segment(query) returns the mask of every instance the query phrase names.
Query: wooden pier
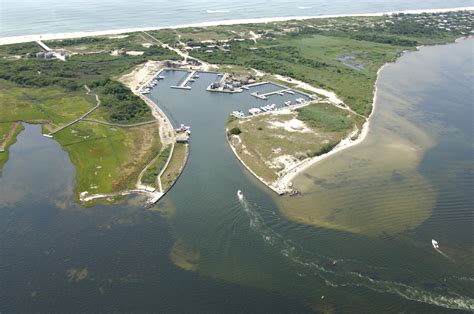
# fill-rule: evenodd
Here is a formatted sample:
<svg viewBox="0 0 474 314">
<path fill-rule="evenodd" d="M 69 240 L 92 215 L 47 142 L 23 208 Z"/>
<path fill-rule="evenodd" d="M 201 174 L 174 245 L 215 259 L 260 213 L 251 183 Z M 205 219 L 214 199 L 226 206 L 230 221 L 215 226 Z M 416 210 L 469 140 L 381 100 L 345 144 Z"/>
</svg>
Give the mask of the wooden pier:
<svg viewBox="0 0 474 314">
<path fill-rule="evenodd" d="M 183 89 L 190 90 L 191 88 L 190 86 L 186 86 L 187 83 L 195 76 L 197 71 L 191 71 L 184 81 L 179 85 L 175 85 L 170 87 L 172 88 L 179 89 Z"/>
</svg>

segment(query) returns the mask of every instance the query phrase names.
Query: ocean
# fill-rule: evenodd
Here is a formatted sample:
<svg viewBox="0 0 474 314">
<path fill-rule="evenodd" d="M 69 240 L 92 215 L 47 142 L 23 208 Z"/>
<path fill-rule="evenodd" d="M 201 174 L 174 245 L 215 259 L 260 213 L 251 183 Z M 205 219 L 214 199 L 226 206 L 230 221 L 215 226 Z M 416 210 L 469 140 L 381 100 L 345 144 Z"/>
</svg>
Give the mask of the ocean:
<svg viewBox="0 0 474 314">
<path fill-rule="evenodd" d="M 91 31 L 102 31 L 128 28 L 165 27 L 186 24 L 240 19 L 297 16 L 316 16 L 323 15 L 371 13 L 407 10 L 447 8 L 471 6 L 473 2 L 469 0 L 453 0 L 449 1 L 435 0 L 418 1 L 404 0 L 363 0 L 359 1 L 343 0 L 300 0 L 296 1 L 276 0 L 269 1 L 259 0 L 248 0 L 238 1 L 224 0 L 220 1 L 202 0 L 179 0 L 175 1 L 155 0 L 107 0 L 101 1 L 91 0 L 73 1 L 51 0 L 42 1 L 36 0 L 15 1 L 11 0 L 1 0 L 0 5 L 0 38 L 14 36 Z"/>
</svg>

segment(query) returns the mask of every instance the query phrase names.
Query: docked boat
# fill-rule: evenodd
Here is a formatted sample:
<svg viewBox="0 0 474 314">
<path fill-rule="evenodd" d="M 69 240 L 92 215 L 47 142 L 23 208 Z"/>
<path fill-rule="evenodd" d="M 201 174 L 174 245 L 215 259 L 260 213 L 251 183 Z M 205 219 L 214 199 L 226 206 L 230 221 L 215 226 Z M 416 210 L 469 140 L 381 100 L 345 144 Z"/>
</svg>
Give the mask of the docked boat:
<svg viewBox="0 0 474 314">
<path fill-rule="evenodd" d="M 439 249 L 439 245 L 437 241 L 433 239 L 432 240 L 432 244 L 435 249 Z"/>
<path fill-rule="evenodd" d="M 256 115 L 262 112 L 262 110 L 258 108 L 252 108 L 247 111 L 252 115 Z"/>
</svg>

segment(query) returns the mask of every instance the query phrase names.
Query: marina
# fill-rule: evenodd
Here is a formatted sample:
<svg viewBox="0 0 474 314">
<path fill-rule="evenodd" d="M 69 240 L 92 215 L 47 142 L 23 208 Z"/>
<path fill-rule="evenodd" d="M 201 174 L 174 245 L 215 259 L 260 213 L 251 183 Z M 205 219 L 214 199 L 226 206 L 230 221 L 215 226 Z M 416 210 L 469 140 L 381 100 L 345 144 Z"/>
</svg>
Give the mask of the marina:
<svg viewBox="0 0 474 314">
<path fill-rule="evenodd" d="M 319 99 L 317 96 L 291 89 L 283 85 L 265 81 L 242 86 L 241 88 L 230 91 L 221 83 L 227 79 L 228 73 L 201 71 L 192 71 L 184 69 L 165 68 L 159 72 L 154 80 L 140 92 L 144 95 L 149 96 L 158 85 L 163 84 L 175 89 L 191 90 L 189 83 L 195 83 L 202 78 L 211 81 L 202 91 L 217 93 L 222 92 L 223 95 L 228 95 L 229 99 L 240 98 L 249 104 L 247 105 L 240 104 L 232 109 L 227 113 L 237 118 L 243 118 L 263 113 L 278 110 L 289 107 L 305 105 L 311 101 Z M 252 91 L 256 89 L 268 91 L 261 97 L 255 96 L 256 91 Z M 168 77 L 172 77 L 172 82 L 169 81 Z M 269 105 L 268 101 L 273 101 Z M 244 112 L 250 114 L 246 116 Z"/>
</svg>

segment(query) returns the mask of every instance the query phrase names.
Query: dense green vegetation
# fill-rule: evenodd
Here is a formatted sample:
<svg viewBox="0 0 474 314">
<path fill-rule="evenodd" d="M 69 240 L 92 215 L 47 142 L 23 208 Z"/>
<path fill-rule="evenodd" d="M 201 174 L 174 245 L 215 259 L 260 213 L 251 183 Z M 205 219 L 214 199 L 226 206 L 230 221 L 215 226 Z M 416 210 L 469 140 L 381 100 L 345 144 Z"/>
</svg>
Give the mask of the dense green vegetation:
<svg viewBox="0 0 474 314">
<path fill-rule="evenodd" d="M 161 30 L 147 31 L 146 33 L 163 42 L 173 46 L 178 42 L 178 36 L 176 31 L 171 29 L 163 29 Z M 142 35 L 147 39 L 146 34 Z"/>
<path fill-rule="evenodd" d="M 161 177 L 162 186 L 164 191 L 166 191 L 172 186 L 179 176 L 181 174 L 182 170 L 186 163 L 188 154 L 188 144 L 180 143 L 176 143 L 173 151 L 173 155 L 171 160 Z"/>
<path fill-rule="evenodd" d="M 225 64 L 235 64 L 268 72 L 287 76 L 301 80 L 313 85 L 333 90 L 344 99 L 347 104 L 357 112 L 366 116 L 371 110 L 372 94 L 378 68 L 386 62 L 394 60 L 406 47 L 388 45 L 339 37 L 330 37 L 317 35 L 299 37 L 287 36 L 272 40 L 261 40 L 256 44 L 249 40 L 234 43 L 230 52 L 216 51 L 211 54 L 200 52 L 194 53 L 195 56 L 212 63 Z M 338 56 L 343 54 L 352 54 L 365 66 L 365 70 L 357 71 L 352 69 L 341 63 Z"/>
<path fill-rule="evenodd" d="M 0 56 L 4 57 L 11 56 L 22 56 L 39 51 L 38 48 L 37 44 L 34 42 L 30 42 L 26 43 L 22 43 L 11 45 L 0 46 Z"/>
<path fill-rule="evenodd" d="M 119 51 L 118 56 L 126 56 L 126 51 L 142 51 L 145 53 L 141 56 L 129 56 L 130 58 L 144 61 L 147 60 L 179 60 L 182 58 L 172 51 L 157 45 L 155 41 L 145 34 L 141 33 L 129 33 L 131 34 L 106 37 L 86 37 L 74 39 L 66 39 L 58 41 L 50 41 L 46 43 L 51 47 L 54 48 L 64 49 L 81 54 L 85 52 L 97 54 L 100 53 L 105 53 L 109 54 L 114 51 Z M 165 32 L 158 32 L 167 41 L 174 41 L 173 36 L 175 37 L 170 30 Z"/>
<path fill-rule="evenodd" d="M 352 127 L 354 122 L 352 118 L 344 111 L 335 107 L 335 106 L 328 104 L 312 104 L 299 109 L 297 109 L 298 113 L 298 119 L 303 121 L 310 126 L 314 128 L 323 129 L 321 130 L 332 132 L 344 130 Z"/>
<path fill-rule="evenodd" d="M 4 144 L 4 152 L 0 152 L 0 175 L 1 177 L 3 165 L 6 163 L 9 157 L 9 147 L 15 143 L 18 135 L 24 129 L 23 125 L 21 125 L 17 126 L 14 132 L 11 137 L 7 141 L 7 136 L 14 125 L 14 123 L 10 123 L 0 122 L 0 145 Z"/>
<path fill-rule="evenodd" d="M 312 157 L 317 156 L 319 156 L 327 153 L 331 151 L 340 141 L 334 141 L 327 143 L 322 146 L 319 151 L 317 151 L 312 153 Z"/>
<path fill-rule="evenodd" d="M 171 146 L 168 146 L 161 151 L 160 154 L 157 159 L 145 172 L 142 178 L 142 183 L 148 184 L 151 185 L 155 185 L 158 176 L 161 170 L 162 170 L 168 159 L 171 151 Z"/>
<path fill-rule="evenodd" d="M 0 93 L 1 97 L 0 106 L 0 123 L 23 121 L 31 123 L 48 123 L 51 128 L 55 128 L 68 122 L 88 111 L 94 106 L 95 102 L 94 98 L 87 95 L 85 90 L 69 91 L 61 87 L 54 86 L 44 87 L 22 87 L 7 81 L 0 80 Z"/>
<path fill-rule="evenodd" d="M 130 123 L 147 121 L 153 119 L 152 115 L 148 107 L 139 97 L 130 92 L 128 88 L 120 82 L 108 79 L 94 82 L 91 84 L 100 96 L 101 101 L 106 113 L 105 118 L 110 121 L 117 122 L 126 122 Z"/>
<path fill-rule="evenodd" d="M 230 134 L 235 135 L 239 135 L 241 132 L 240 128 L 236 127 L 234 127 L 230 130 Z"/>
<path fill-rule="evenodd" d="M 69 91 L 76 91 L 82 89 L 85 84 L 95 89 L 101 100 L 107 113 L 103 116 L 111 122 L 143 122 L 151 119 L 151 113 L 148 107 L 140 98 L 136 96 L 126 87 L 113 78 L 129 70 L 134 66 L 149 60 L 165 60 L 169 59 L 176 60 L 180 58 L 176 53 L 156 45 L 152 45 L 148 48 L 127 46 L 127 38 L 112 39 L 103 37 L 87 37 L 78 39 L 71 39 L 47 43 L 59 46 L 73 47 L 84 46 L 85 51 L 101 48 L 113 49 L 128 48 L 138 48 L 145 51 L 142 56 L 133 56 L 125 55 L 113 56 L 106 52 L 73 55 L 65 62 L 54 60 L 39 59 L 31 57 L 32 53 L 37 52 L 38 48 L 32 43 L 24 44 L 0 46 L 0 54 L 17 53 L 24 54 L 24 58 L 17 60 L 10 60 L 0 59 L 0 79 L 6 80 L 25 87 L 43 87 L 56 86 L 64 88 Z M 135 38 L 136 34 L 130 37 Z"/>
<path fill-rule="evenodd" d="M 79 192 L 88 191 L 92 193 L 105 193 L 115 191 L 133 186 L 139 173 L 148 162 L 157 155 L 161 147 L 159 139 L 158 129 L 155 124 L 133 128 L 117 128 L 91 123 L 80 122 L 58 133 L 54 137 L 68 153 L 77 170 L 76 196 Z M 44 128 L 54 129 L 76 118 L 94 106 L 95 102 L 93 97 L 86 95 L 85 90 L 71 91 L 56 86 L 40 87 L 21 87 L 9 82 L 0 80 L 0 94 L 2 98 L 0 105 L 0 125 L 11 125 L 13 121 L 25 121 L 31 123 L 42 123 Z M 0 168 L 8 157 L 8 152 L 0 153 Z M 6 132 L 6 127 L 0 127 L 1 133 Z M 18 127 L 17 132 L 22 129 Z"/>
<path fill-rule="evenodd" d="M 386 23 L 387 17 L 349 17 L 345 18 L 279 22 L 278 23 L 229 26 L 221 26 L 192 31 L 186 30 L 183 34 L 183 39 L 190 35 L 195 40 L 201 38 L 220 38 L 216 35 L 229 34 L 229 30 L 239 30 L 229 35 L 230 39 L 247 38 L 243 40 L 231 41 L 229 49 L 217 49 L 209 53 L 205 47 L 191 53 L 196 57 L 211 63 L 220 64 L 233 64 L 248 68 L 253 68 L 270 73 L 283 75 L 298 79 L 314 85 L 332 90 L 344 99 L 345 103 L 360 114 L 367 115 L 371 112 L 372 96 L 377 70 L 385 63 L 395 60 L 403 51 L 416 49 L 418 45 L 450 42 L 460 35 L 460 31 L 449 31 L 438 28 L 437 24 L 423 25 L 414 18 L 392 18 Z M 364 67 L 358 70 L 348 67 L 341 60 L 341 55 L 350 55 L 354 62 Z M 260 34 L 261 38 L 254 42 L 248 35 L 250 31 Z"/>
</svg>

